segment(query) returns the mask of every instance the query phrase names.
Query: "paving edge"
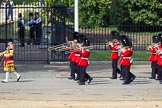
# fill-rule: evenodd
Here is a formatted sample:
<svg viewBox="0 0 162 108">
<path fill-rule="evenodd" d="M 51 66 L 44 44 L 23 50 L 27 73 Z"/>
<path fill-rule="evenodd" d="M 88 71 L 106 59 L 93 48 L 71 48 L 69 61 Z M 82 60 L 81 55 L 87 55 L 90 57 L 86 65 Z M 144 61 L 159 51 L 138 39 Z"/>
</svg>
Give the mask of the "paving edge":
<svg viewBox="0 0 162 108">
<path fill-rule="evenodd" d="M 109 61 L 89 61 L 90 64 L 111 64 L 113 62 Z M 63 62 L 56 61 L 52 61 L 48 63 L 51 64 L 69 64 L 69 61 L 61 61 Z M 143 65 L 147 64 L 151 64 L 151 62 L 147 61 L 134 61 L 133 65 L 134 64 L 143 64 Z"/>
</svg>

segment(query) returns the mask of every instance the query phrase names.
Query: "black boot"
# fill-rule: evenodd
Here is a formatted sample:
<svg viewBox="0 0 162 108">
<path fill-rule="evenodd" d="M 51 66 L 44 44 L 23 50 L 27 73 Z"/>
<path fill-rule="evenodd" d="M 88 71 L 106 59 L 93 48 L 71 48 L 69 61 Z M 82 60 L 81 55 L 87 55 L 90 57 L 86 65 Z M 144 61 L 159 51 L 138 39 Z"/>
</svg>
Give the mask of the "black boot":
<svg viewBox="0 0 162 108">
<path fill-rule="evenodd" d="M 88 83 L 89 85 L 93 79 L 94 78 L 90 77 Z"/>
</svg>

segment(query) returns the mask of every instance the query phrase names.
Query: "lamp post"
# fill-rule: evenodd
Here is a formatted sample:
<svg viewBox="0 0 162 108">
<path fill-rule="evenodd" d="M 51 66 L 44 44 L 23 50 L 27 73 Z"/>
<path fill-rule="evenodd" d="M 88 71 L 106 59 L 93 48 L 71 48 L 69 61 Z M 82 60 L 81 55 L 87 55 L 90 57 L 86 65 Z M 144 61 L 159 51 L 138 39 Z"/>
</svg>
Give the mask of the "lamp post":
<svg viewBox="0 0 162 108">
<path fill-rule="evenodd" d="M 75 4 L 74 17 L 74 30 L 75 32 L 79 32 L 79 28 L 78 17 L 79 13 L 78 12 L 78 0 L 75 0 Z"/>
</svg>

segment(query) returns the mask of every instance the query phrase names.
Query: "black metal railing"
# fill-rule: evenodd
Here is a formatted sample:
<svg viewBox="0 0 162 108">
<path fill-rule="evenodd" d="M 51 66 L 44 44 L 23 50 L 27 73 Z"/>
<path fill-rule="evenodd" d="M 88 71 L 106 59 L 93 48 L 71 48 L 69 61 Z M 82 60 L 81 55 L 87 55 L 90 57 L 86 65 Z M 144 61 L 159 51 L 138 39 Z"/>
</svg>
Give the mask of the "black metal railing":
<svg viewBox="0 0 162 108">
<path fill-rule="evenodd" d="M 13 38 L 15 42 L 15 60 L 20 61 L 48 61 L 49 59 L 54 60 L 60 61 L 68 59 L 67 58 L 67 56 L 62 53 L 63 52 L 57 53 L 54 51 L 48 52 L 48 47 L 66 42 L 65 38 L 67 35 L 68 39 L 68 40 L 72 40 L 72 38 L 74 30 L 74 21 L 73 19 L 69 19 L 69 17 L 66 12 L 66 6 L 61 5 L 60 7 L 57 5 L 53 5 L 53 7 L 50 5 L 45 5 L 41 6 L 35 5 L 17 5 L 13 7 L 13 20 L 11 19 L 11 15 L 7 20 L 9 7 L 5 6 L 1 6 L 0 9 L 0 51 L 6 50 L 5 49 L 6 45 L 6 41 L 5 40 L 9 38 Z M 136 25 L 132 25 L 128 23 L 127 24 L 121 25 L 120 26 L 125 29 L 120 30 L 118 29 L 119 25 L 110 25 L 106 27 L 99 27 L 84 25 L 80 25 L 79 29 L 79 33 L 87 36 L 91 43 L 91 45 L 94 45 L 94 49 L 97 50 L 106 50 L 110 49 L 106 46 L 106 42 L 111 40 L 110 34 L 112 30 L 116 30 L 120 32 L 120 34 L 125 34 L 131 38 L 133 43 L 133 46 L 134 50 L 143 50 L 149 45 L 152 43 L 152 36 L 158 34 L 161 30 L 161 26 Z M 20 43 L 20 38 L 18 34 L 18 13 L 22 13 L 24 20 L 25 18 L 25 23 L 26 25 L 29 18 L 29 14 L 30 12 L 35 13 L 35 12 L 39 12 L 42 19 L 42 32 L 41 39 L 40 43 L 34 44 L 27 44 L 30 39 L 30 30 L 29 26 L 25 25 L 25 35 L 24 39 L 25 47 L 19 47 Z M 55 10 L 59 8 L 60 13 Z M 63 10 L 60 11 L 60 9 L 65 9 L 62 11 Z"/>
</svg>

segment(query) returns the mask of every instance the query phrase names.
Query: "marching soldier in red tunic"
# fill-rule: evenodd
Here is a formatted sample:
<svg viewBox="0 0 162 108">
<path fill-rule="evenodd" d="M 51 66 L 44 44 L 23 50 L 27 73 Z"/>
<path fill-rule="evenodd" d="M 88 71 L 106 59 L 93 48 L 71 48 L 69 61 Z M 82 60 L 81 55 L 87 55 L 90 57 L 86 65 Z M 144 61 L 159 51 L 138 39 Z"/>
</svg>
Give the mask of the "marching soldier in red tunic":
<svg viewBox="0 0 162 108">
<path fill-rule="evenodd" d="M 78 32 L 74 32 L 73 37 L 73 41 L 72 45 L 68 48 L 66 49 L 68 50 L 72 51 L 71 52 L 68 58 L 70 60 L 70 64 L 71 72 L 70 77 L 67 79 L 71 79 L 75 80 L 75 78 L 76 68 L 74 59 L 76 52 L 73 50 L 76 49 L 78 37 L 79 37 L 79 33 Z"/>
<path fill-rule="evenodd" d="M 157 80 L 162 80 L 162 35 L 160 32 L 158 35 L 159 44 L 158 42 L 158 47 L 156 47 L 156 52 L 157 52 L 156 56 L 157 54 L 156 59 L 158 60 L 157 63 L 157 68 L 158 66 L 157 73 Z M 156 77 L 156 76 L 155 75 L 155 77 Z"/>
<path fill-rule="evenodd" d="M 85 35 L 81 34 L 80 36 L 79 34 L 78 41 L 77 47 L 78 46 L 75 50 L 76 50 L 76 57 L 74 58 L 76 65 L 77 74 L 77 78 L 74 80 L 79 80 L 80 74 L 80 68 L 79 64 L 81 57 L 82 52 L 80 51 L 82 51 L 81 47 L 82 49 L 84 39 L 86 38 Z"/>
<path fill-rule="evenodd" d="M 78 35 L 80 34 L 78 32 L 74 32 L 73 39 L 74 37 L 73 44 L 71 47 L 67 48 L 68 51 L 69 49 L 71 53 L 69 57 L 68 58 L 70 61 L 71 73 L 71 77 L 67 79 L 72 79 L 76 81 L 77 80 L 79 80 L 79 67 L 78 62 L 80 58 L 81 54 L 81 50 L 80 47 L 84 37 L 86 36 L 82 35 Z M 78 77 L 75 76 L 76 74 L 77 76 Z"/>
<path fill-rule="evenodd" d="M 86 37 L 83 35 L 79 35 L 77 42 L 78 42 L 76 48 L 75 46 L 74 51 L 75 53 L 73 59 L 72 60 L 73 64 L 74 62 L 75 72 L 77 76 L 74 80 L 76 81 L 79 80 L 79 75 L 80 77 L 79 73 L 80 74 L 79 62 L 78 61 L 80 60 L 81 56 L 81 46 L 83 41 L 83 37 L 84 38 Z"/>
<path fill-rule="evenodd" d="M 84 46 L 80 49 L 82 49 L 81 52 L 81 57 L 79 61 L 79 65 L 78 63 L 80 70 L 79 83 L 78 81 L 79 85 L 85 85 L 85 82 L 87 79 L 88 81 L 89 79 L 88 84 L 94 79 L 86 72 L 87 67 L 89 64 L 89 60 L 88 59 L 90 55 L 90 51 L 88 47 L 89 45 L 90 47 L 90 43 L 88 39 L 84 38 L 83 45 Z"/>
<path fill-rule="evenodd" d="M 151 56 L 149 57 L 149 61 L 151 61 L 151 66 L 152 70 L 150 79 L 155 79 L 156 78 L 156 74 L 158 70 L 157 61 L 158 60 L 157 57 L 158 56 L 156 50 L 157 52 L 158 44 L 158 36 L 154 35 L 152 38 L 153 42 L 154 43 L 146 48 L 146 49 L 150 51 L 151 52 Z"/>
<path fill-rule="evenodd" d="M 132 65 L 133 61 L 132 54 L 133 56 L 132 43 L 131 41 L 127 36 L 123 35 L 122 34 L 121 39 L 123 46 L 123 48 L 121 50 L 121 54 L 120 63 L 122 66 L 122 70 L 121 70 L 123 73 L 124 80 L 123 84 L 129 84 L 135 79 L 135 75 L 133 75 L 130 71 L 130 66 Z"/>
<path fill-rule="evenodd" d="M 14 50 L 13 39 L 9 39 L 8 44 L 8 46 L 5 51 L 2 52 L 1 51 L 0 56 L 4 56 L 4 70 L 6 73 L 6 78 L 1 82 L 3 83 L 7 83 L 9 80 L 9 74 L 12 73 L 16 75 L 17 81 L 18 83 L 19 79 L 20 81 L 21 75 L 16 72 L 14 61 Z"/>
<path fill-rule="evenodd" d="M 80 59 L 81 55 L 81 53 L 80 46 L 74 49 L 74 51 L 75 53 L 73 58 L 72 61 L 74 64 L 75 70 L 75 74 L 78 76 L 73 80 L 77 81 L 75 80 L 79 80 L 79 70 L 78 59 Z M 81 45 L 79 44 L 81 43 L 77 44 L 77 45 Z"/>
<path fill-rule="evenodd" d="M 111 51 L 112 49 L 112 53 L 110 58 L 112 61 L 112 79 L 117 79 L 117 73 L 121 74 L 120 73 L 120 71 L 118 67 L 118 61 L 119 57 L 118 48 L 120 45 L 119 39 L 120 37 L 119 33 L 116 31 L 112 31 L 111 33 L 111 37 L 114 39 L 108 43 L 108 45 L 110 49 Z"/>
</svg>

